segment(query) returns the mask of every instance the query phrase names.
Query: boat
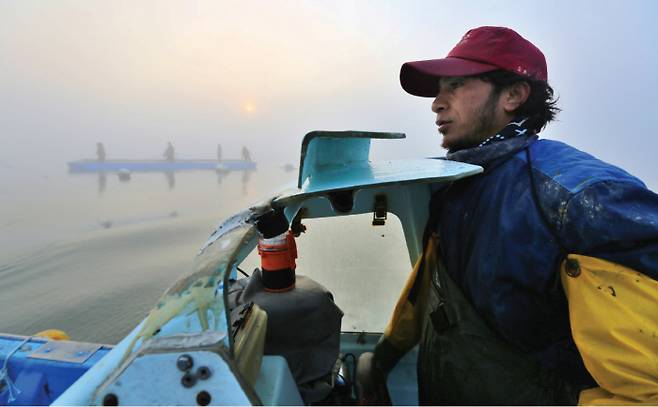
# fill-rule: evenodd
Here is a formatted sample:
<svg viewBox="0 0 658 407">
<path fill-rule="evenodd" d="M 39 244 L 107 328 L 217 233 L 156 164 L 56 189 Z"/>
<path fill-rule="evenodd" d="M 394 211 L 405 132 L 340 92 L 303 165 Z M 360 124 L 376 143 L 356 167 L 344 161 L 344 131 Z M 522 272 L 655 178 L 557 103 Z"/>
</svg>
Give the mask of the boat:
<svg viewBox="0 0 658 407">
<path fill-rule="evenodd" d="M 287 289 L 272 289 L 278 282 L 266 268 L 265 257 L 269 242 L 285 235 L 286 245 L 305 229 L 302 222 L 320 218 L 332 221 L 358 214 L 372 215 L 372 228 L 389 221 L 391 213 L 400 220 L 410 267 L 422 253 L 422 232 L 428 216 L 427 203 L 435 186 L 483 172 L 479 166 L 433 158 L 369 161 L 370 144 L 375 138 L 389 142 L 406 137 L 401 133 L 346 131 L 314 131 L 303 137 L 297 182 L 277 194 L 222 221 L 201 247 L 188 274 L 173 284 L 162 296 L 143 321 L 115 346 L 32 337 L 0 336 L 0 366 L 4 366 L 0 380 L 0 404 L 109 405 L 256 405 L 357 404 L 359 384 L 355 374 L 362 354 L 372 351 L 384 328 L 372 331 L 353 331 L 341 325 L 341 316 L 354 310 L 338 309 L 330 292 L 300 273 Z M 392 404 L 417 405 L 416 348 L 400 360 L 387 379 Z M 240 278 L 240 263 L 257 250 L 264 264 L 247 278 Z M 371 301 L 364 286 L 358 300 L 363 307 Z M 294 260 L 294 245 L 288 245 L 284 256 Z M 369 277 L 380 280 L 379 273 Z"/>
<path fill-rule="evenodd" d="M 188 170 L 226 170 L 231 171 L 248 170 L 252 170 L 256 169 L 256 163 L 253 161 L 235 159 L 222 161 L 206 159 L 174 160 L 176 161 L 159 160 L 90 160 L 88 159 L 69 162 L 67 163 L 70 173 L 90 173 L 120 171 L 141 172 L 154 172 Z"/>
</svg>

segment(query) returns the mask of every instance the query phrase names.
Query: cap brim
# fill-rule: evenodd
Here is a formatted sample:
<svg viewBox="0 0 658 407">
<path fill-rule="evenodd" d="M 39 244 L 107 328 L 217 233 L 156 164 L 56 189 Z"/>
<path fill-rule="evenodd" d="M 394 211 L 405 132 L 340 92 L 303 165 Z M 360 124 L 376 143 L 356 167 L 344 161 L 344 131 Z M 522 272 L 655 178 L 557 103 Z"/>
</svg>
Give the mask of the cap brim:
<svg viewBox="0 0 658 407">
<path fill-rule="evenodd" d="M 424 97 L 435 97 L 438 92 L 438 78 L 445 76 L 470 76 L 501 69 L 496 66 L 453 57 L 449 58 L 408 62 L 402 65 L 400 73 L 400 81 L 403 89 L 412 95 Z"/>
</svg>

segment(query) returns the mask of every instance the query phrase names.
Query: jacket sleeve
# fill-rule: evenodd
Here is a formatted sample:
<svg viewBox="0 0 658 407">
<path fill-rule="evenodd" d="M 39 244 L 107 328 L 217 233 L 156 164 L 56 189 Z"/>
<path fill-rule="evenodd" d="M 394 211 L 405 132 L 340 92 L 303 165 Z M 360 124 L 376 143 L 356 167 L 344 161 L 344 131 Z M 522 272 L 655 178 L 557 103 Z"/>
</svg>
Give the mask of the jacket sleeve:
<svg viewBox="0 0 658 407">
<path fill-rule="evenodd" d="M 562 265 L 561 279 L 568 301 L 572 335 L 587 368 L 600 387 L 582 391 L 579 404 L 658 404 L 658 277 L 658 196 L 634 178 L 621 181 L 604 181 L 593 184 L 574 196 L 568 203 L 561 232 L 566 247 L 573 252 Z"/>
<path fill-rule="evenodd" d="M 561 279 L 568 301 L 572 334 L 586 367 L 599 386 L 581 392 L 579 400 L 580 405 L 605 405 L 658 404 L 658 311 L 658 282 L 637 271 L 605 260 L 579 255 L 569 255 L 562 266 Z"/>
</svg>

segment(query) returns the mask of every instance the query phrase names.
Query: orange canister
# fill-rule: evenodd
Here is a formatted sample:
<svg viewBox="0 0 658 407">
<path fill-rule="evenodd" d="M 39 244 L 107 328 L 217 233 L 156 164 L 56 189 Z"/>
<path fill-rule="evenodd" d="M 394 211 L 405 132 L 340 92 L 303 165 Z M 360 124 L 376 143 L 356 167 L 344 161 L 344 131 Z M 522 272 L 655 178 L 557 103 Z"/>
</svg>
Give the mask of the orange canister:
<svg viewBox="0 0 658 407">
<path fill-rule="evenodd" d="M 258 246 L 258 252 L 261 258 L 262 279 L 265 290 L 272 292 L 280 292 L 287 291 L 294 288 L 297 251 L 296 245 L 294 237 L 289 230 L 284 233 L 270 238 L 259 237 Z"/>
</svg>

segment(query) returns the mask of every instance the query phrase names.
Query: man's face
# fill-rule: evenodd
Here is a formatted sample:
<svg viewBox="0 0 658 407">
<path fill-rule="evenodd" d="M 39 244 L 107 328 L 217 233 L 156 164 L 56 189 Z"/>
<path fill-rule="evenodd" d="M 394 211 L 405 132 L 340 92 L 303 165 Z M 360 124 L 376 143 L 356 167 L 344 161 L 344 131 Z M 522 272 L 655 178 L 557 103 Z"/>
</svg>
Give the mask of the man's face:
<svg viewBox="0 0 658 407">
<path fill-rule="evenodd" d="M 437 114 L 436 121 L 439 131 L 443 136 L 442 146 L 452 152 L 476 146 L 503 128 L 509 121 L 502 108 L 499 95 L 495 93 L 493 85 L 478 78 L 470 77 L 441 77 L 439 83 L 439 91 L 432 104 L 432 111 Z"/>
</svg>

